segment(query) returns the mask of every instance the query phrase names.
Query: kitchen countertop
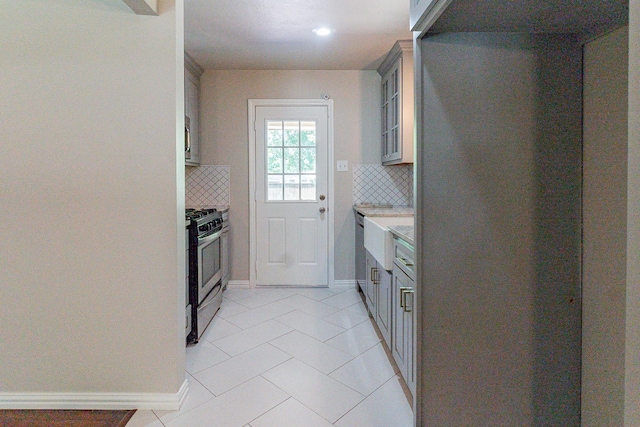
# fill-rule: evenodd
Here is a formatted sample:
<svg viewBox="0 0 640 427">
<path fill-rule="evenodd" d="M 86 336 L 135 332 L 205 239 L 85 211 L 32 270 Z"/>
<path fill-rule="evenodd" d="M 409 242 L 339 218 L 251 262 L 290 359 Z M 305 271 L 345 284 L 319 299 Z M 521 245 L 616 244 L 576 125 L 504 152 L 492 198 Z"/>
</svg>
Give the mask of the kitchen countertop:
<svg viewBox="0 0 640 427">
<path fill-rule="evenodd" d="M 414 240 L 415 240 L 414 227 L 413 225 L 410 226 L 398 225 L 396 226 L 389 226 L 388 228 L 390 232 L 399 238 L 412 245 L 413 246 L 415 245 Z"/>
<path fill-rule="evenodd" d="M 378 205 L 361 204 L 357 204 L 353 206 L 355 211 L 360 213 L 365 216 L 414 216 L 414 210 L 412 207 L 402 206 Z"/>
<path fill-rule="evenodd" d="M 213 208 L 218 209 L 216 210 L 222 213 L 230 211 L 229 210 L 229 205 L 221 205 L 217 206 L 213 206 Z"/>
</svg>

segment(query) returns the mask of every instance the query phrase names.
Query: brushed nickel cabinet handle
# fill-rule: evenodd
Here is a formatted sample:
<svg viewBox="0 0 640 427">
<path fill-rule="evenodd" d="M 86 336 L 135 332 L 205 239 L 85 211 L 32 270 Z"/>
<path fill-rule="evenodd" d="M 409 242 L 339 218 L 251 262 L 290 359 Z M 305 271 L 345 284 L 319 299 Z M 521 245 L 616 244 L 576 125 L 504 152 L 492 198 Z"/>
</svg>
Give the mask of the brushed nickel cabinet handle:
<svg viewBox="0 0 640 427">
<path fill-rule="evenodd" d="M 189 154 L 188 155 L 187 158 L 190 158 L 191 148 L 191 139 L 190 130 L 189 126 L 185 125 L 185 153 Z"/>
<path fill-rule="evenodd" d="M 379 284 L 379 272 L 377 268 L 372 268 L 372 281 L 375 285 Z"/>
<path fill-rule="evenodd" d="M 410 288 L 406 290 L 405 291 L 404 295 L 405 297 L 404 311 L 407 312 L 412 312 L 412 305 L 410 306 L 408 305 L 406 300 L 407 294 L 414 294 L 414 290 L 412 288 Z M 413 296 L 412 297 L 413 299 Z"/>
<path fill-rule="evenodd" d="M 405 258 L 398 258 L 399 261 L 406 266 L 412 266 L 414 265 L 412 261 L 410 261 Z"/>
<path fill-rule="evenodd" d="M 404 309 L 405 303 L 404 299 L 405 291 L 411 288 L 408 287 L 399 287 L 399 293 L 400 307 Z"/>
</svg>

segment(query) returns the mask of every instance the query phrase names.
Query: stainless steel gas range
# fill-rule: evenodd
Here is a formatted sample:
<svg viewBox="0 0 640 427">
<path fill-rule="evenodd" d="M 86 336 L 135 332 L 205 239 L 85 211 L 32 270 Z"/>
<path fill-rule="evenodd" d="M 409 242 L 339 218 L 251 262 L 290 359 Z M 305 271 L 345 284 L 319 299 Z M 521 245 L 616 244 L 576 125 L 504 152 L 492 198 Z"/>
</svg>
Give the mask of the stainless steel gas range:
<svg viewBox="0 0 640 427">
<path fill-rule="evenodd" d="M 221 305 L 223 289 L 226 285 L 225 274 L 228 270 L 227 235 L 228 225 L 222 213 L 213 209 L 187 209 L 186 216 L 191 222 L 189 229 L 189 302 L 192 308 L 192 318 L 191 331 L 187 337 L 187 343 L 197 343 Z"/>
</svg>

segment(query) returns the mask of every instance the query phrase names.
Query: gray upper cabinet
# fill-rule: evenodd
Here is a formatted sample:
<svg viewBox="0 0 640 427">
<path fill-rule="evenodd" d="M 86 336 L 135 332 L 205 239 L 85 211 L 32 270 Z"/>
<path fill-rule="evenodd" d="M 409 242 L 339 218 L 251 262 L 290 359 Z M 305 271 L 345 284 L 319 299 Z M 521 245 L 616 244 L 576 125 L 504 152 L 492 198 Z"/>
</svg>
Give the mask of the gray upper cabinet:
<svg viewBox="0 0 640 427">
<path fill-rule="evenodd" d="M 381 96 L 382 106 L 381 117 L 382 127 L 381 131 L 382 157 L 382 165 L 413 163 L 414 143 L 413 125 L 414 121 L 414 105 L 413 56 L 411 39 L 396 42 L 377 71 L 382 76 L 381 87 Z"/>
<path fill-rule="evenodd" d="M 185 104 L 185 164 L 189 166 L 198 166 L 200 162 L 199 137 L 199 99 L 200 77 L 203 73 L 203 69 L 185 52 L 185 69 L 184 76 L 185 86 L 184 90 Z"/>
</svg>

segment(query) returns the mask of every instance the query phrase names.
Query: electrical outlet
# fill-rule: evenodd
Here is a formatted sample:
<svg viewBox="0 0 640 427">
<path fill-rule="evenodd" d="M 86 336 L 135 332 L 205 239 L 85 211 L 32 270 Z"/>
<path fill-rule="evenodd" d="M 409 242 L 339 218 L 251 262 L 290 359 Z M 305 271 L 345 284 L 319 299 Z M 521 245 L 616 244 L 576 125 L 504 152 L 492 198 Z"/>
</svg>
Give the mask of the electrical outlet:
<svg viewBox="0 0 640 427">
<path fill-rule="evenodd" d="M 348 161 L 346 160 L 340 160 L 338 161 L 337 162 L 337 166 L 336 168 L 338 172 L 346 172 L 349 170 Z"/>
</svg>

